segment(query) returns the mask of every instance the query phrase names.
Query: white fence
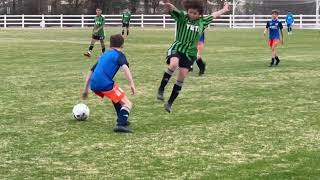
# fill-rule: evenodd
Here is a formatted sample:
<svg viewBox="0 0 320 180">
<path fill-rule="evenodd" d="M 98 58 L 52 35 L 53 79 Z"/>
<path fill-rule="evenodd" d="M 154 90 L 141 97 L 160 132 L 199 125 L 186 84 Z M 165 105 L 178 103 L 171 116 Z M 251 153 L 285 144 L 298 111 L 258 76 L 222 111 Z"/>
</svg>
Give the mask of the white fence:
<svg viewBox="0 0 320 180">
<path fill-rule="evenodd" d="M 48 28 L 51 27 L 58 27 L 62 28 L 69 27 L 76 27 L 81 28 L 90 27 L 94 25 L 94 15 L 0 15 L 0 28 L 21 27 L 21 28 L 36 27 Z M 250 28 L 263 27 L 267 24 L 265 23 L 270 19 L 270 15 L 224 15 L 219 18 L 214 20 L 211 25 L 216 26 L 222 27 L 237 28 Z M 169 15 L 133 15 L 131 21 L 131 25 L 143 27 L 148 26 L 157 26 L 165 28 L 174 26 L 175 22 Z M 299 28 L 320 28 L 320 18 L 315 15 L 295 15 L 295 26 Z M 117 26 L 121 25 L 121 15 L 105 15 L 106 19 L 106 25 L 111 26 Z M 280 21 L 284 21 L 285 16 L 284 15 L 280 16 Z"/>
</svg>

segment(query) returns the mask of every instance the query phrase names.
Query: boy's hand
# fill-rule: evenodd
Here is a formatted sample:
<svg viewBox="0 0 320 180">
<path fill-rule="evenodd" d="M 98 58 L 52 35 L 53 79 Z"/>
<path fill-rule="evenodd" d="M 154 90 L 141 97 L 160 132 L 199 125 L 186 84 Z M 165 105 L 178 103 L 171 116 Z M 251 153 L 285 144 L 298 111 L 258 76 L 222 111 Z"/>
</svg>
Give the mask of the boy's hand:
<svg viewBox="0 0 320 180">
<path fill-rule="evenodd" d="M 159 3 L 159 5 L 163 6 L 167 4 L 167 3 L 171 3 L 170 2 L 169 0 L 161 0 Z"/>
<path fill-rule="evenodd" d="M 223 9 L 225 13 L 226 12 L 230 11 L 230 9 L 229 2 L 225 2 L 224 5 Z"/>
<path fill-rule="evenodd" d="M 131 94 L 134 95 L 136 94 L 136 89 L 134 85 L 132 85 L 130 86 L 131 90 Z"/>
</svg>

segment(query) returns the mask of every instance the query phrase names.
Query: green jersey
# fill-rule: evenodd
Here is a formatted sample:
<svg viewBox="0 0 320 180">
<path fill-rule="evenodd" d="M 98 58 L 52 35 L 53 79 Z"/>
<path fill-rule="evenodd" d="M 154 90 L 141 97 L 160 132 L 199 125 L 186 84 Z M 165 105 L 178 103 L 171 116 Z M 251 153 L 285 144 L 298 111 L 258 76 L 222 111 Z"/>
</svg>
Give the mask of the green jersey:
<svg viewBox="0 0 320 180">
<path fill-rule="evenodd" d="M 130 22 L 131 17 L 131 13 L 127 12 L 125 13 L 123 13 L 122 16 L 122 23 L 129 24 Z"/>
<path fill-rule="evenodd" d="M 204 31 L 209 25 L 212 22 L 213 18 L 212 16 L 201 17 L 197 20 L 193 21 L 189 20 L 189 18 L 186 12 L 178 10 L 174 10 L 170 12 L 171 17 L 176 21 L 176 34 L 175 41 L 171 46 L 168 51 L 168 55 L 170 55 L 174 54 L 178 52 L 185 54 L 188 58 L 190 60 L 192 59 L 189 57 L 196 57 L 197 55 L 197 44 L 201 36 L 201 35 Z"/>
<path fill-rule="evenodd" d="M 102 16 L 96 16 L 95 19 L 95 25 L 93 31 L 93 35 L 97 36 L 104 37 L 104 31 L 103 27 L 105 24 L 105 18 Z M 101 28 L 98 32 L 94 32 L 98 29 Z"/>
</svg>

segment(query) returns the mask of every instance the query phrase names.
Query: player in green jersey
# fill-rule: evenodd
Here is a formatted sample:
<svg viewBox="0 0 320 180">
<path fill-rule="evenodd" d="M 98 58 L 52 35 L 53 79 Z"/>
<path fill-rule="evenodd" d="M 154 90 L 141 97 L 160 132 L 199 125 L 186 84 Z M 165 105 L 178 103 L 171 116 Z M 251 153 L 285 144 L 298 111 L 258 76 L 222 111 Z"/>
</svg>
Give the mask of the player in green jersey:
<svg viewBox="0 0 320 180">
<path fill-rule="evenodd" d="M 104 32 L 105 19 L 102 15 L 102 9 L 98 8 L 96 10 L 95 24 L 93 29 L 92 36 L 91 44 L 90 44 L 88 52 L 84 54 L 85 56 L 90 57 L 91 57 L 92 51 L 94 47 L 94 44 L 98 41 L 100 41 L 101 46 L 102 50 L 102 53 L 106 52 L 105 51 L 105 45 L 104 41 L 105 37 Z"/>
<path fill-rule="evenodd" d="M 126 33 L 128 37 L 129 33 L 129 29 L 131 17 L 131 14 L 129 10 L 127 10 L 123 12 L 122 17 L 122 36 L 123 36 L 125 32 L 125 27 L 127 32 L 128 33 Z"/>
<path fill-rule="evenodd" d="M 214 17 L 215 18 L 229 11 L 229 4 L 226 2 L 224 8 L 219 11 L 215 12 L 208 16 L 203 16 L 204 7 L 201 0 L 186 0 L 182 3 L 186 11 L 178 10 L 175 6 L 171 4 L 169 0 L 160 0 L 160 5 L 164 7 L 168 11 L 171 16 L 176 22 L 176 35 L 174 43 L 170 47 L 168 51 L 167 58 L 168 69 L 164 73 L 160 86 L 158 90 L 157 98 L 160 100 L 164 100 L 164 91 L 166 86 L 168 82 L 175 70 L 179 69 L 177 80 L 173 88 L 171 95 L 169 99 L 165 104 L 165 110 L 170 113 L 172 110 L 172 104 L 179 94 L 180 90 L 181 91 L 184 80 L 186 78 L 193 63 L 197 58 L 197 46 L 200 36 L 212 21 Z"/>
</svg>

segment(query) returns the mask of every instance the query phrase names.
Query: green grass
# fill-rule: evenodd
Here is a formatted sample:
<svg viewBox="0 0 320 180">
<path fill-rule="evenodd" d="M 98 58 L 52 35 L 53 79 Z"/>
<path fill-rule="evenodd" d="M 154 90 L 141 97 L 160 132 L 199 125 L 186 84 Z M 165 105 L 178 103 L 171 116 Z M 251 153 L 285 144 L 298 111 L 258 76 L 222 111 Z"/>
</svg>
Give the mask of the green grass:
<svg viewBox="0 0 320 180">
<path fill-rule="evenodd" d="M 83 122 L 76 122 L 71 117 L 71 109 L 79 100 L 84 75 L 92 62 L 85 59 L 82 55 L 88 48 L 90 30 L 0 30 L 0 72 L 1 80 L 0 93 L 1 97 L 0 106 L 0 179 L 155 179 L 318 179 L 320 175 L 320 44 L 320 37 L 316 30 L 296 30 L 293 36 L 286 37 L 285 45 L 278 48 L 282 61 L 279 68 L 267 68 L 270 58 L 270 50 L 267 46 L 261 30 L 244 30 L 216 29 L 207 33 L 207 37 L 204 58 L 208 64 L 206 76 L 197 77 L 197 68 L 187 79 L 170 115 L 165 112 L 161 102 L 156 101 L 155 93 L 166 65 L 164 60 L 166 51 L 173 39 L 174 30 L 134 29 L 126 44 L 126 54 L 131 66 L 138 92 L 137 96 L 128 96 L 135 105 L 130 117 L 135 134 L 125 135 L 112 133 L 115 122 L 115 113 L 110 101 L 102 101 L 91 93 L 88 102 L 91 112 L 90 120 Z M 120 85 L 129 95 L 129 89 L 121 72 L 116 78 Z M 175 77 L 168 84 L 165 95 L 168 99 Z M 94 50 L 94 60 L 99 56 L 100 48 L 98 44 Z M 107 28 L 107 35 L 116 33 L 120 30 Z"/>
</svg>

